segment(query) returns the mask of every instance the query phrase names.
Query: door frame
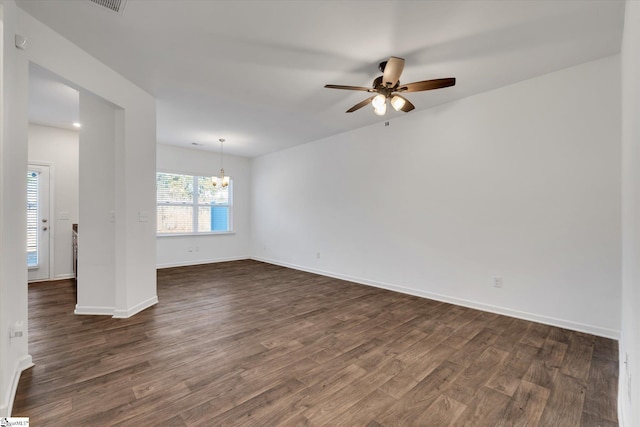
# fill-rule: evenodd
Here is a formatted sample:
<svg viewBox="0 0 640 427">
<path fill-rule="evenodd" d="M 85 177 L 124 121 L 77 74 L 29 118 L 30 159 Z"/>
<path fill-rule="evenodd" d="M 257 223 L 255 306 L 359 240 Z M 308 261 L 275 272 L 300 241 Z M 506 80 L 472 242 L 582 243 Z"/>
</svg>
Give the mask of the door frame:
<svg viewBox="0 0 640 427">
<path fill-rule="evenodd" d="M 28 278 L 28 282 L 34 282 L 51 280 L 53 277 L 52 271 L 54 264 L 54 249 L 55 223 L 53 215 L 54 211 L 53 207 L 54 205 L 54 166 L 52 162 L 30 161 L 28 163 L 28 170 L 34 169 L 47 169 L 48 179 L 48 212 L 46 212 L 48 223 L 48 255 L 47 259 L 48 263 L 48 269 L 46 277 L 30 280 Z"/>
</svg>

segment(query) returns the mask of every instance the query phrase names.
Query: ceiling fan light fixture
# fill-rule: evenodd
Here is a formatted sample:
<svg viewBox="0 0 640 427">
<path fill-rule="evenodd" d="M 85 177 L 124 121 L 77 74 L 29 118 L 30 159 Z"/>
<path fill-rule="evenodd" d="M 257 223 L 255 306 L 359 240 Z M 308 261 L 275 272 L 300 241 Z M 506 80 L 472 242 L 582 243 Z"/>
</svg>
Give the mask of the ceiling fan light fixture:
<svg viewBox="0 0 640 427">
<path fill-rule="evenodd" d="M 382 116 L 386 114 L 387 107 L 385 102 L 380 107 L 376 108 L 374 108 L 374 113 L 379 116 Z"/>
<path fill-rule="evenodd" d="M 379 94 L 373 98 L 372 103 L 372 104 L 375 110 L 384 108 L 383 107 L 383 105 L 386 112 L 386 99 L 385 95 L 381 94 Z"/>
<path fill-rule="evenodd" d="M 404 106 L 405 105 L 405 101 L 402 97 L 398 96 L 393 96 L 390 102 L 392 106 L 396 111 L 400 111 Z"/>
<path fill-rule="evenodd" d="M 381 116 L 386 114 L 387 105 L 387 99 L 396 111 L 401 111 L 405 113 L 415 110 L 415 106 L 407 99 L 397 93 L 421 92 L 444 88 L 456 85 L 456 78 L 452 77 L 426 80 L 400 85 L 400 77 L 404 68 L 405 59 L 391 56 L 388 61 L 381 62 L 379 68 L 383 75 L 376 78 L 373 81 L 372 87 L 352 86 L 328 84 L 324 88 L 347 90 L 361 91 L 378 94 L 373 95 L 348 109 L 345 113 L 351 113 L 360 109 L 367 105 L 372 104 L 375 114 Z"/>
</svg>

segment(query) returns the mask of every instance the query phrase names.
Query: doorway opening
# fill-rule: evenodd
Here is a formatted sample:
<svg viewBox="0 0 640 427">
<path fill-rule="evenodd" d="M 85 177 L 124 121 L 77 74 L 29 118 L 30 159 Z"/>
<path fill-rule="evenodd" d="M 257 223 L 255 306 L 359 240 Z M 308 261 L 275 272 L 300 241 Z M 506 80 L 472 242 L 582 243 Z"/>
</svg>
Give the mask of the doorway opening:
<svg viewBox="0 0 640 427">
<path fill-rule="evenodd" d="M 74 122 L 79 122 L 79 91 L 54 73 L 34 63 L 29 63 L 28 84 L 28 128 L 27 143 L 28 151 L 27 186 L 27 250 L 28 282 L 74 279 L 73 264 L 72 225 L 78 222 L 78 209 L 79 129 L 74 126 Z"/>
<path fill-rule="evenodd" d="M 49 279 L 51 258 L 50 243 L 51 225 L 50 220 L 50 166 L 41 164 L 29 164 L 27 176 L 27 249 L 28 281 L 34 281 L 45 280 Z"/>
</svg>

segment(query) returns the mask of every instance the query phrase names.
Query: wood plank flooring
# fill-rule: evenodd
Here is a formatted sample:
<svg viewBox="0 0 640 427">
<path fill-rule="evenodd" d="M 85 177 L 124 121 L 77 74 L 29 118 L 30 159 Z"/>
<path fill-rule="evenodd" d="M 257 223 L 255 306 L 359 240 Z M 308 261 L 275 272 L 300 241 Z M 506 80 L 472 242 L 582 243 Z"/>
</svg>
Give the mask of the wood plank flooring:
<svg viewBox="0 0 640 427">
<path fill-rule="evenodd" d="M 29 342 L 35 366 L 22 374 L 12 415 L 29 417 L 33 426 L 71 425 L 76 426 L 306 426 L 617 426 L 618 349 L 616 341 L 374 288 L 253 261 L 235 262 L 159 270 L 158 277 L 159 304 L 129 319 L 74 315 L 75 293 L 70 280 L 29 285 Z"/>
</svg>

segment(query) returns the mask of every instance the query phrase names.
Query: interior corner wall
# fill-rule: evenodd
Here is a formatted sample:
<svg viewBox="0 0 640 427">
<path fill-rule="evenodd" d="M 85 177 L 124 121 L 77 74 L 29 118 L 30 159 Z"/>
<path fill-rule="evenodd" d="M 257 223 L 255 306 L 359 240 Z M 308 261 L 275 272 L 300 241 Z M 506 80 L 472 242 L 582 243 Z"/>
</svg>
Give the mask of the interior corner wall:
<svg viewBox="0 0 640 427">
<path fill-rule="evenodd" d="M 388 127 L 378 124 L 252 159 L 252 258 L 363 283 L 614 338 L 619 336 L 621 295 L 620 84 L 620 56 L 616 55 L 559 71 L 437 107 L 391 119 Z M 503 288 L 493 287 L 493 277 L 503 278 Z M 416 105 L 427 93 L 414 95 Z"/>
<path fill-rule="evenodd" d="M 640 82 L 638 76 L 640 76 L 640 2 L 627 0 L 626 5 L 622 52 L 622 158 L 623 252 L 622 321 L 620 351 L 618 404 L 620 415 L 620 425 L 628 427 L 640 425 L 640 341 L 640 120 Z"/>
<path fill-rule="evenodd" d="M 116 206 L 115 183 L 116 170 L 115 161 L 115 108 L 94 96 L 81 91 L 79 96 L 80 114 L 80 121 L 83 125 L 79 141 L 79 200 L 77 295 L 76 314 L 114 314 L 116 301 L 116 260 Z"/>
<path fill-rule="evenodd" d="M 28 39 L 23 60 L 25 69 L 30 61 L 55 74 L 68 85 L 101 98 L 116 108 L 114 137 L 115 175 L 114 181 L 115 239 L 116 250 L 114 280 L 110 285 L 115 295 L 114 317 L 128 317 L 152 305 L 157 302 L 155 244 L 155 209 L 156 129 L 155 98 L 141 89 L 17 7 L 11 0 L 4 0 L 10 2 L 15 11 L 17 24 L 15 31 Z M 82 232 L 88 227 L 79 222 L 79 238 L 82 242 Z M 79 267 L 82 262 L 83 249 L 79 248 Z M 91 202 L 80 197 L 80 204 Z M 101 198 L 100 194 L 92 194 L 93 199 Z M 88 250 L 86 243 L 83 251 Z M 26 96 L 26 88 L 22 96 Z"/>
<path fill-rule="evenodd" d="M 27 103 L 26 92 L 28 84 L 27 75 L 28 70 L 25 53 L 16 49 L 14 43 L 18 18 L 16 5 L 11 1 L 1 1 L 0 6 L 0 139 L 0 240 L 1 244 L 0 257 L 0 417 L 9 416 L 21 371 L 32 365 L 28 349 L 27 270 L 24 250 L 26 242 L 26 219 L 24 207 L 26 202 L 27 146 Z M 11 330 L 18 321 L 22 323 L 22 337 L 9 338 Z"/>
<path fill-rule="evenodd" d="M 63 279 L 73 277 L 72 231 L 72 224 L 77 224 L 79 207 L 78 196 L 79 178 L 78 180 L 79 158 L 78 131 L 50 127 L 31 123 L 28 132 L 28 163 L 37 162 L 51 163 L 53 174 L 52 181 L 54 185 L 52 189 L 53 197 L 52 214 L 54 249 L 54 262 L 51 266 L 50 279 Z"/>
<path fill-rule="evenodd" d="M 2 23 L 2 58 L 0 82 L 1 108 L 0 147 L 0 416 L 10 414 L 12 400 L 21 371 L 32 364 L 28 351 L 27 271 L 24 249 L 26 242 L 26 220 L 25 216 L 28 124 L 27 112 L 28 94 L 28 68 L 31 61 L 57 75 L 71 86 L 94 94 L 121 108 L 116 114 L 115 132 L 116 168 L 117 172 L 115 194 L 117 253 L 127 255 L 116 257 L 115 276 L 120 282 L 110 285 L 116 294 L 114 317 L 127 317 L 157 302 L 155 255 L 155 221 L 144 221 L 155 216 L 155 99 L 151 96 L 58 34 L 18 8 L 13 0 L 0 0 Z M 23 337 L 9 340 L 9 331 L 17 322 L 23 322 Z M 27 39 L 25 50 L 15 49 L 14 42 L 16 33 Z"/>
<path fill-rule="evenodd" d="M 157 237 L 157 266 L 161 268 L 236 260 L 249 258 L 250 224 L 250 188 L 251 182 L 250 159 L 224 154 L 224 170 L 231 177 L 233 189 L 232 198 L 232 213 L 233 233 L 223 234 L 188 236 L 163 236 Z M 212 176 L 219 174 L 220 162 L 220 157 L 218 153 L 193 149 L 181 148 L 165 145 L 157 145 L 157 171 Z"/>
</svg>

